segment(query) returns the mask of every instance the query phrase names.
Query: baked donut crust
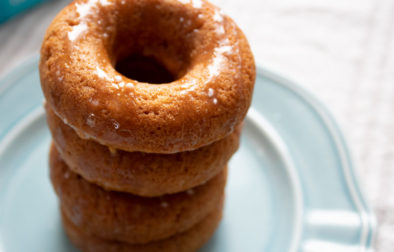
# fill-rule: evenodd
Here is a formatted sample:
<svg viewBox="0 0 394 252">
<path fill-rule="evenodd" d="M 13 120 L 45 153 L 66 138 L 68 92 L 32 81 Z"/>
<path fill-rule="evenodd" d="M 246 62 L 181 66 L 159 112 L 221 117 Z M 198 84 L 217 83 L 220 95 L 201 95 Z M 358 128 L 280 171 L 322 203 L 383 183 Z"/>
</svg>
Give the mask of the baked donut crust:
<svg viewBox="0 0 394 252">
<path fill-rule="evenodd" d="M 172 153 L 193 150 L 212 143 L 229 135 L 244 118 L 250 105 L 255 77 L 255 69 L 254 60 L 248 43 L 243 33 L 229 17 L 221 13 L 218 8 L 203 0 L 186 1 L 182 0 L 113 0 L 78 0 L 71 3 L 58 14 L 48 29 L 42 45 L 39 70 L 42 88 L 47 102 L 59 117 L 76 130 L 80 137 L 92 139 L 110 147 L 130 151 L 161 153 Z M 117 72 L 114 67 L 117 61 L 134 53 L 138 53 L 160 60 L 176 78 L 174 82 L 157 85 L 132 80 Z"/>
<path fill-rule="evenodd" d="M 170 154 L 152 154 L 140 152 L 112 151 L 107 147 L 99 144 L 94 141 L 81 139 L 72 128 L 64 124 L 62 120 L 55 115 L 51 109 L 47 107 L 47 119 L 49 128 L 52 134 L 53 140 L 62 158 L 71 170 L 77 173 L 89 182 L 94 183 L 108 190 L 126 192 L 141 196 L 150 197 L 181 192 L 204 183 L 218 174 L 227 163 L 238 147 L 241 128 L 240 126 L 230 135 L 219 141 L 193 151 Z"/>
<path fill-rule="evenodd" d="M 190 252 L 195 251 L 205 244 L 213 234 L 220 222 L 222 215 L 223 203 L 221 201 L 213 211 L 206 216 L 203 220 L 184 232 L 175 235 L 169 238 L 146 244 L 131 244 L 107 240 L 84 233 L 81 229 L 74 225 L 63 212 L 62 217 L 62 222 L 67 235 L 73 244 L 84 252 L 165 252 Z"/>
<path fill-rule="evenodd" d="M 85 233 L 105 239 L 125 242 L 135 244 L 142 244 L 163 239 L 184 231 L 190 228 L 201 220 L 217 207 L 224 197 L 224 190 L 227 174 L 227 169 L 223 169 L 221 173 L 205 184 L 184 192 L 152 198 L 141 197 L 125 193 L 107 191 L 93 184 L 89 183 L 71 171 L 61 159 L 55 147 L 52 145 L 50 155 L 50 177 L 55 190 L 59 198 L 62 210 L 69 220 Z"/>
</svg>

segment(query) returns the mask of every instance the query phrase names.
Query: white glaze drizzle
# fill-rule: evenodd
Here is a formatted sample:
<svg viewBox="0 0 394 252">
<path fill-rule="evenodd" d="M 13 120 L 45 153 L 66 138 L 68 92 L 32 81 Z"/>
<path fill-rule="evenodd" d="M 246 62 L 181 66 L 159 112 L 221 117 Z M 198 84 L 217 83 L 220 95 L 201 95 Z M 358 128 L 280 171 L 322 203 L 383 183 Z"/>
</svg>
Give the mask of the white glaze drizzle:
<svg viewBox="0 0 394 252">
<path fill-rule="evenodd" d="M 86 124 L 90 127 L 92 128 L 95 127 L 96 121 L 95 115 L 94 113 L 90 113 L 87 118 L 86 120 Z"/>
<path fill-rule="evenodd" d="M 114 129 L 117 129 L 115 130 L 119 129 L 120 125 L 116 120 L 113 120 L 112 126 L 113 124 Z"/>
<path fill-rule="evenodd" d="M 188 83 L 182 85 L 182 88 L 185 88 L 179 93 L 182 95 L 184 95 L 190 92 L 195 91 L 196 87 L 196 86 L 194 85 L 198 83 L 193 79 L 192 79 L 188 81 Z"/>
<path fill-rule="evenodd" d="M 98 66 L 96 66 L 96 68 L 95 72 L 99 78 L 102 78 L 108 80 L 110 83 L 110 87 L 111 87 L 117 90 L 122 89 L 125 87 L 130 88 L 128 89 L 133 89 L 134 87 L 133 83 L 126 83 L 122 81 L 122 77 L 119 75 L 117 75 L 114 77 L 109 76 L 107 73 Z M 120 93 L 117 93 L 118 96 L 120 96 Z"/>
<path fill-rule="evenodd" d="M 96 66 L 96 75 L 97 73 L 98 77 L 103 78 L 110 80 L 112 80 L 112 78 L 111 77 L 107 75 L 107 73 L 100 68 L 101 67 Z"/>
<path fill-rule="evenodd" d="M 59 82 L 61 82 L 63 79 L 64 78 L 62 74 L 61 76 L 61 72 L 58 66 L 57 69 L 55 73 Z"/>
<path fill-rule="evenodd" d="M 99 3 L 103 6 L 107 6 L 112 4 L 110 1 L 106 0 L 98 0 Z"/>
<path fill-rule="evenodd" d="M 201 8 L 203 3 L 201 0 L 177 0 L 180 2 L 184 4 L 190 4 L 188 3 L 192 4 L 193 7 L 199 9 L 197 8 Z"/>
<path fill-rule="evenodd" d="M 233 50 L 233 47 L 229 45 L 223 45 L 216 48 L 215 47 L 214 53 L 215 57 L 213 58 L 213 62 L 208 66 L 209 78 L 210 79 L 218 75 L 223 62 L 224 62 L 226 58 L 225 55 L 226 53 L 230 54 Z"/>
<path fill-rule="evenodd" d="M 215 13 L 213 17 L 214 21 L 218 22 L 219 23 L 223 21 L 223 14 L 221 10 L 220 11 L 216 10 L 215 9 Z"/>
<path fill-rule="evenodd" d="M 89 99 L 89 102 L 94 106 L 98 106 L 99 105 L 99 101 L 95 99 L 94 100 L 91 96 Z"/>
<path fill-rule="evenodd" d="M 192 1 L 192 6 L 195 8 L 201 8 L 202 6 L 202 1 L 200 0 L 192 0 L 191 3 Z"/>
<path fill-rule="evenodd" d="M 72 27 L 72 30 L 68 32 L 68 36 L 69 40 L 74 41 L 79 38 L 81 34 L 85 32 L 88 28 L 87 22 L 87 18 L 91 15 L 96 13 L 92 11 L 95 9 L 97 10 L 97 4 L 99 4 L 102 6 L 107 6 L 111 4 L 113 4 L 107 0 L 89 0 L 85 3 L 79 4 L 75 4 L 77 13 L 79 14 L 79 24 Z"/>
<path fill-rule="evenodd" d="M 234 53 L 234 49 L 227 37 L 225 37 L 218 41 L 218 46 L 214 48 L 213 57 L 211 61 L 207 66 L 208 76 L 206 83 L 208 83 L 214 78 L 220 74 L 221 68 L 225 67 L 226 61 L 227 60 L 226 55 L 230 55 Z M 220 36 L 225 36 L 225 30 L 223 22 L 224 20 L 223 14 L 220 9 L 215 9 L 215 14 L 211 17 L 216 24 L 215 33 Z M 189 94 L 194 91 L 195 91 L 197 82 L 193 79 L 189 79 L 186 84 L 182 85 L 183 90 L 179 91 L 181 95 Z M 215 91 L 211 86 L 206 92 L 207 96 L 209 97 L 213 104 L 217 104 L 218 100 L 215 96 Z M 185 4 L 191 3 L 191 0 L 177 0 Z M 198 18 L 203 18 L 203 14 L 199 14 Z M 180 22 L 184 22 L 183 18 L 180 18 Z"/>
<path fill-rule="evenodd" d="M 227 61 L 226 55 L 230 55 L 234 54 L 234 48 L 227 37 L 225 37 L 218 42 L 218 46 L 213 51 L 214 56 L 211 62 L 207 67 L 208 71 L 208 77 L 207 84 L 214 78 L 220 74 L 221 68 L 230 66 L 226 65 L 226 59 Z M 213 18 L 217 25 L 215 31 L 219 36 L 223 36 L 225 33 L 225 28 L 223 23 L 224 19 L 223 14 L 220 10 L 216 9 Z M 209 88 L 207 93 L 214 105 L 218 103 L 218 99 L 214 95 L 216 92 L 211 88 Z"/>
<path fill-rule="evenodd" d="M 214 95 L 214 90 L 211 88 L 209 88 L 208 91 L 208 96 L 211 97 Z"/>
<path fill-rule="evenodd" d="M 69 40 L 74 41 L 88 28 L 86 24 L 87 23 L 81 23 L 77 25 L 72 27 L 72 29 L 69 33 L 68 31 L 68 36 Z"/>
</svg>

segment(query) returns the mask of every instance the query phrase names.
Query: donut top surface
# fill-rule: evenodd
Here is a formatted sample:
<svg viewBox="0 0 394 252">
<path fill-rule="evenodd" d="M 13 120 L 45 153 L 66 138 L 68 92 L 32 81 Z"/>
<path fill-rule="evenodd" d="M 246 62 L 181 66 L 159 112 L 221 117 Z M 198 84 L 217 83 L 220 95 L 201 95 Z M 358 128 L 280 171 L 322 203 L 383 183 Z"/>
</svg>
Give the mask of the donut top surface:
<svg viewBox="0 0 394 252">
<path fill-rule="evenodd" d="M 218 8 L 203 0 L 81 0 L 72 2 L 58 14 L 48 29 L 41 49 L 40 74 L 43 91 L 49 105 L 64 122 L 74 128 L 81 137 L 93 139 L 105 145 L 129 151 L 138 151 L 162 153 L 171 153 L 195 149 L 209 144 L 230 134 L 243 119 L 251 102 L 255 73 L 254 61 L 247 41 L 242 32 L 230 18 L 222 14 Z M 131 79 L 117 71 L 116 64 L 133 55 L 152 58 L 161 63 L 173 78 L 162 84 L 154 84 Z"/>
</svg>

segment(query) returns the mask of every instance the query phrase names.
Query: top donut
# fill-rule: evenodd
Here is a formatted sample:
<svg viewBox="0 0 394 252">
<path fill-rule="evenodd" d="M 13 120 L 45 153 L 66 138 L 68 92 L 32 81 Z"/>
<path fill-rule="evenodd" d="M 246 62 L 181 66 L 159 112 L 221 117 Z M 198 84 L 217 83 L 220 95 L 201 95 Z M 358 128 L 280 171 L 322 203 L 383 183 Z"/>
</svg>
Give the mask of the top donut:
<svg viewBox="0 0 394 252">
<path fill-rule="evenodd" d="M 193 150 L 223 138 L 231 133 L 238 124 L 244 119 L 251 101 L 255 78 L 255 68 L 253 56 L 245 36 L 232 19 L 222 14 L 218 8 L 203 0 L 77 0 L 65 7 L 56 17 L 48 29 L 41 48 L 40 69 L 41 85 L 48 104 L 63 121 L 76 130 L 80 137 L 92 139 L 107 146 L 128 151 L 135 151 L 161 153 L 171 153 Z M 160 85 L 136 80 L 127 77 L 116 70 L 117 64 L 133 55 L 152 58 L 161 63 L 173 78 Z M 147 71 L 147 75 L 155 73 Z"/>
</svg>

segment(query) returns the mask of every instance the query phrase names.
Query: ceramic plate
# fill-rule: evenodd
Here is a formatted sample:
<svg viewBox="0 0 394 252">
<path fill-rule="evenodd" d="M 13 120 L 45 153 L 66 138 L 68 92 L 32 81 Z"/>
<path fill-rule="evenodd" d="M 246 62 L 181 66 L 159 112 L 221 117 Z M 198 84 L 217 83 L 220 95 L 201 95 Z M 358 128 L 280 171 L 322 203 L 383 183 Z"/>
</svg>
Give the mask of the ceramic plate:
<svg viewBox="0 0 394 252">
<path fill-rule="evenodd" d="M 231 161 L 224 217 L 216 233 L 201 251 L 252 252 L 273 252 L 298 251 L 309 252 L 372 251 L 371 245 L 375 231 L 374 218 L 361 193 L 347 148 L 338 128 L 325 109 L 314 99 L 292 83 L 263 69 L 259 68 L 252 107 L 247 116 L 240 149 Z M 77 251 L 69 242 L 62 230 L 58 208 L 58 203 L 48 178 L 48 151 L 50 139 L 42 106 L 43 100 L 38 75 L 37 56 L 8 74 L 0 83 L 0 252 L 16 252 L 27 251 L 48 252 Z"/>
</svg>

